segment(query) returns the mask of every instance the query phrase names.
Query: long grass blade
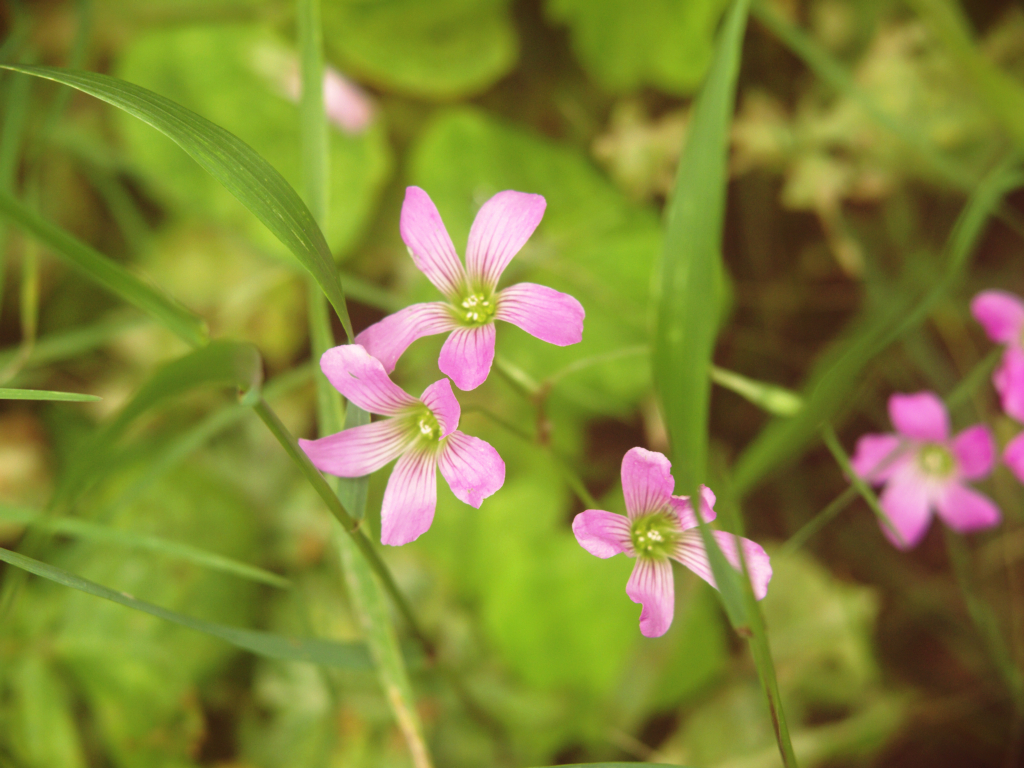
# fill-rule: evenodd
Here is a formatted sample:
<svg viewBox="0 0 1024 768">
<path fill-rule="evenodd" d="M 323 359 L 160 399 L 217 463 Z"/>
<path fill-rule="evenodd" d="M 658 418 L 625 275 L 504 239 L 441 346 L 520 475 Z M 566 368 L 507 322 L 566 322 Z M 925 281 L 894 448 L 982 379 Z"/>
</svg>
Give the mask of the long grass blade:
<svg viewBox="0 0 1024 768">
<path fill-rule="evenodd" d="M 302 661 L 324 666 L 350 670 L 362 670 L 370 668 L 370 657 L 362 643 L 341 643 L 311 638 L 295 638 L 272 633 L 235 627 L 192 617 L 140 600 L 129 594 L 113 590 L 53 566 L 0 547 L 0 560 L 42 578 L 159 618 L 220 639 L 240 648 L 268 658 L 290 661 Z"/>
<path fill-rule="evenodd" d="M 203 117 L 147 89 L 101 74 L 37 66 L 7 66 L 12 70 L 61 83 L 98 98 L 140 119 L 166 135 L 196 160 L 270 229 L 312 275 L 334 308 L 350 340 L 352 331 L 338 272 L 331 252 L 321 231 L 306 205 L 279 172 L 243 141 Z"/>
<path fill-rule="evenodd" d="M 47 401 L 78 402 L 93 402 L 101 400 L 100 396 L 67 392 L 8 388 L 0 388 L 0 400 L 24 400 Z"/>
</svg>

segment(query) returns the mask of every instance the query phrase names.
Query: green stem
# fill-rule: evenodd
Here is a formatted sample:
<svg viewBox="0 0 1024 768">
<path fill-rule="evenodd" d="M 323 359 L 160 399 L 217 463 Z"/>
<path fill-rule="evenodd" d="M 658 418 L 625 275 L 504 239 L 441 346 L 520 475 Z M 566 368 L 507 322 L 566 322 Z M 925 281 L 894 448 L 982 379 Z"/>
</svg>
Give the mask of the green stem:
<svg viewBox="0 0 1024 768">
<path fill-rule="evenodd" d="M 775 554 L 779 557 L 786 557 L 794 552 L 832 520 L 858 496 L 857 488 L 850 485 L 821 511 L 806 523 L 783 544 Z"/>
</svg>

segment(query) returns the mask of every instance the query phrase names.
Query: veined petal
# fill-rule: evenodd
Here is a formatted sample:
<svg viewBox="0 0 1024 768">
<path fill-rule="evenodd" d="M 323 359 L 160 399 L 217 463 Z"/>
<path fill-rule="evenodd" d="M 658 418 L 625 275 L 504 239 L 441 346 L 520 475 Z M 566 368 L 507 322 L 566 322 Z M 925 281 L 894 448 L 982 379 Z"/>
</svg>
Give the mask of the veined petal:
<svg viewBox="0 0 1024 768">
<path fill-rule="evenodd" d="M 442 348 L 439 359 L 439 369 L 453 380 L 458 389 L 465 391 L 475 389 L 487 379 L 493 361 L 495 349 L 495 328 L 493 322 L 485 325 L 469 328 L 463 327 L 455 329 L 449 336 Z"/>
<path fill-rule="evenodd" d="M 892 525 L 900 535 L 902 542 L 898 541 L 886 526 L 881 526 L 884 534 L 899 549 L 908 549 L 917 545 L 926 533 L 931 517 L 929 490 L 927 482 L 908 466 L 894 475 L 889 481 L 879 499 L 879 503 Z"/>
<path fill-rule="evenodd" d="M 977 424 L 964 430 L 957 435 L 952 442 L 952 451 L 957 461 L 961 479 L 976 480 L 989 474 L 994 466 L 995 458 L 995 444 L 990 430 L 985 425 Z"/>
<path fill-rule="evenodd" d="M 681 531 L 697 527 L 699 524 L 689 497 L 685 496 L 672 496 L 669 502 L 679 521 Z M 703 521 L 707 523 L 716 519 L 716 513 L 713 507 L 716 501 L 716 495 L 707 487 L 701 484 L 700 491 L 702 499 L 701 514 Z"/>
<path fill-rule="evenodd" d="M 912 394 L 894 394 L 889 399 L 888 406 L 890 418 L 897 431 L 904 436 L 919 440 L 941 442 L 949 438 L 949 419 L 945 406 L 939 397 L 933 392 L 925 391 Z"/>
<path fill-rule="evenodd" d="M 643 607 L 639 622 L 641 633 L 647 637 L 657 637 L 665 634 L 672 622 L 674 611 L 674 586 L 670 560 L 660 558 L 638 557 L 626 587 L 626 593 L 634 603 L 640 603 Z"/>
<path fill-rule="evenodd" d="M 419 187 L 409 186 L 406 191 L 400 218 L 400 233 L 417 267 L 447 298 L 454 298 L 466 282 L 465 272 L 437 209 L 427 193 Z"/>
<path fill-rule="evenodd" d="M 743 571 L 738 550 L 741 546 L 755 597 L 759 600 L 765 597 L 773 573 L 769 557 L 762 547 L 754 541 L 722 531 L 713 531 L 712 534 L 728 563 L 738 571 Z M 696 530 L 691 530 L 683 534 L 678 543 L 673 558 L 695 573 L 713 587 L 718 588 L 714 578 L 706 548 L 700 532 Z"/>
<path fill-rule="evenodd" d="M 505 289 L 498 294 L 495 318 L 512 323 L 536 338 L 560 346 L 565 346 L 581 342 L 585 312 L 581 304 L 574 297 L 545 286 L 531 283 L 519 283 Z"/>
<path fill-rule="evenodd" d="M 671 464 L 663 454 L 647 450 L 641 447 L 631 448 L 624 456 L 621 465 L 621 479 L 627 512 L 631 520 L 646 514 L 659 511 L 669 504 L 674 488 L 674 480 L 671 474 Z"/>
<path fill-rule="evenodd" d="M 629 519 L 625 516 L 601 510 L 587 510 L 576 515 L 572 524 L 573 532 L 578 542 L 587 552 L 600 558 L 607 558 L 620 553 L 625 553 L 631 556 L 636 554 L 632 544 Z"/>
<path fill-rule="evenodd" d="M 421 401 L 432 413 L 437 420 L 441 430 L 441 439 L 445 438 L 457 429 L 461 414 L 461 408 L 452 390 L 450 381 L 445 378 L 435 382 L 427 387 L 421 396 Z"/>
<path fill-rule="evenodd" d="M 329 436 L 314 440 L 298 439 L 299 446 L 319 470 L 340 477 L 360 477 L 376 471 L 401 454 L 413 439 L 404 426 L 394 419 L 385 420 L 350 428 Z"/>
<path fill-rule="evenodd" d="M 952 529 L 961 533 L 967 533 L 995 526 L 1002 520 L 1000 510 L 990 498 L 965 485 L 953 483 L 945 494 L 938 499 L 936 504 L 939 517 Z"/>
<path fill-rule="evenodd" d="M 432 522 L 436 507 L 436 451 L 408 451 L 400 457 L 388 481 L 382 504 L 381 515 L 381 540 L 383 544 L 398 546 L 411 542 L 428 530 Z"/>
<path fill-rule="evenodd" d="M 444 442 L 439 452 L 438 463 L 441 472 L 456 497 L 475 508 L 479 508 L 483 500 L 496 492 L 503 485 L 505 477 L 505 464 L 496 450 L 487 442 L 479 438 L 467 435 L 459 431 L 454 431 Z"/>
<path fill-rule="evenodd" d="M 358 344 L 348 344 L 329 349 L 321 356 L 321 369 L 333 386 L 349 400 L 368 412 L 384 415 L 393 415 L 406 408 L 416 405 L 417 401 L 392 382 L 381 363 Z"/>
<path fill-rule="evenodd" d="M 858 439 L 851 462 L 852 469 L 859 477 L 872 484 L 879 485 L 885 482 L 895 471 L 909 460 L 911 453 L 908 445 L 901 449 L 905 441 L 895 434 L 865 434 Z"/>
<path fill-rule="evenodd" d="M 355 343 L 363 346 L 370 355 L 378 359 L 388 373 L 393 371 L 398 360 L 412 342 L 422 337 L 445 332 L 455 328 L 456 323 L 444 302 L 431 302 L 412 305 L 390 315 L 365 329 L 356 336 Z"/>
<path fill-rule="evenodd" d="M 466 256 L 467 270 L 471 282 L 485 288 L 493 289 L 510 261 L 531 236 L 542 219 L 546 206 L 546 200 L 540 195 L 507 190 L 495 195 L 483 205 L 476 215 L 469 234 Z"/>
<path fill-rule="evenodd" d="M 971 302 L 971 312 L 984 329 L 991 340 L 1001 343 L 1016 343 L 1020 345 L 1021 335 L 1024 330 L 1024 301 L 1019 297 L 1009 292 L 998 290 L 989 290 L 978 293 Z"/>
<path fill-rule="evenodd" d="M 1020 482 L 1024 483 L 1024 431 L 1012 439 L 1006 446 L 1003 453 L 1003 461 Z"/>
<path fill-rule="evenodd" d="M 1024 351 L 1012 346 L 1006 349 L 1000 365 L 993 375 L 993 384 L 1000 396 L 1002 407 L 1005 413 L 1020 422 L 1024 422 Z"/>
</svg>

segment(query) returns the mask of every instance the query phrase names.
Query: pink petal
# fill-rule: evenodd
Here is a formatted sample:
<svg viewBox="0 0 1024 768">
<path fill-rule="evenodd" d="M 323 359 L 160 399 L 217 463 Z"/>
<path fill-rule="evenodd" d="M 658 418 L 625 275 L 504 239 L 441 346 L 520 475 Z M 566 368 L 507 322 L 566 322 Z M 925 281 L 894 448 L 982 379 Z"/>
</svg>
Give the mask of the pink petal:
<svg viewBox="0 0 1024 768">
<path fill-rule="evenodd" d="M 434 452 L 420 450 L 407 452 L 400 457 L 388 481 L 381 508 L 381 540 L 383 544 L 398 546 L 411 542 L 428 530 L 432 522 L 436 506 L 436 456 Z"/>
<path fill-rule="evenodd" d="M 937 501 L 937 510 L 940 517 L 950 528 L 961 533 L 968 533 L 997 525 L 1001 519 L 1000 510 L 991 499 L 967 486 L 957 483 L 951 485 L 947 492 Z"/>
<path fill-rule="evenodd" d="M 467 270 L 472 284 L 485 288 L 494 288 L 507 265 L 530 237 L 542 219 L 546 206 L 546 201 L 541 195 L 524 193 L 508 190 L 495 195 L 483 205 L 476 215 L 469 234 L 466 256 Z"/>
<path fill-rule="evenodd" d="M 942 442 L 949 437 L 949 423 L 947 411 L 941 399 L 935 393 L 926 391 L 912 394 L 895 394 L 890 397 L 888 405 L 890 418 L 897 431 L 904 436 L 920 440 Z"/>
<path fill-rule="evenodd" d="M 400 218 L 400 232 L 416 265 L 437 288 L 449 298 L 454 298 L 463 288 L 466 282 L 465 272 L 437 209 L 427 193 L 419 187 L 409 186 L 406 191 Z"/>
<path fill-rule="evenodd" d="M 392 382 L 379 361 L 368 354 L 361 345 L 349 344 L 328 349 L 321 357 L 321 369 L 333 386 L 349 400 L 368 412 L 386 415 L 393 415 L 406 408 L 417 405 L 417 401 Z"/>
<path fill-rule="evenodd" d="M 441 439 L 445 438 L 457 429 L 461 414 L 461 408 L 452 390 L 450 381 L 446 378 L 437 381 L 427 387 L 421 396 L 421 401 L 432 413 L 437 420 L 442 432 Z"/>
<path fill-rule="evenodd" d="M 879 499 L 879 503 L 892 525 L 900 535 L 902 542 L 896 539 L 886 525 L 881 526 L 884 534 L 899 549 L 908 549 L 917 545 L 925 534 L 931 519 L 931 515 L 928 484 L 911 471 L 905 469 L 891 478 Z"/>
<path fill-rule="evenodd" d="M 378 359 L 388 373 L 392 372 L 399 358 L 413 341 L 425 336 L 441 333 L 455 328 L 456 324 L 446 304 L 441 302 L 432 302 L 412 305 L 388 316 L 365 329 L 356 336 L 355 343 L 363 346 L 370 355 Z"/>
<path fill-rule="evenodd" d="M 626 586 L 626 593 L 632 601 L 643 605 L 639 623 L 641 633 L 647 637 L 657 637 L 665 634 L 671 625 L 674 611 L 674 585 L 670 561 L 666 559 L 655 559 L 640 556 L 637 560 Z"/>
<path fill-rule="evenodd" d="M 454 431 L 444 442 L 439 455 L 439 469 L 456 497 L 475 508 L 479 508 L 483 500 L 493 494 L 502 487 L 505 477 L 505 465 L 499 454 L 490 444 L 479 438 L 467 435 L 459 431 Z"/>
<path fill-rule="evenodd" d="M 865 434 L 858 439 L 851 462 L 852 469 L 862 479 L 876 485 L 884 483 L 900 467 L 910 459 L 911 454 L 906 445 L 901 452 L 900 447 L 904 442 L 896 434 Z"/>
<path fill-rule="evenodd" d="M 327 67 L 324 72 L 323 89 L 324 108 L 327 118 L 344 132 L 350 134 L 360 134 L 368 128 L 373 117 L 374 111 L 373 103 L 361 88 L 343 76 L 334 67 Z"/>
<path fill-rule="evenodd" d="M 572 524 L 574 534 L 579 544 L 588 552 L 600 558 L 607 558 L 620 553 L 625 553 L 631 556 L 635 555 L 630 533 L 630 520 L 625 516 L 601 510 L 588 510 L 576 515 Z"/>
<path fill-rule="evenodd" d="M 1024 422 L 1024 351 L 1014 347 L 1007 347 L 999 367 L 993 375 L 993 384 L 1000 396 L 1002 407 L 1005 413 L 1020 422 Z"/>
<path fill-rule="evenodd" d="M 319 470 L 339 477 L 360 477 L 376 471 L 401 454 L 412 440 L 407 428 L 394 418 L 352 428 L 315 440 L 298 439 L 299 446 Z"/>
<path fill-rule="evenodd" d="M 661 510 L 669 504 L 674 488 L 674 480 L 671 474 L 671 464 L 663 454 L 646 450 L 640 447 L 631 448 L 624 456 L 621 465 L 621 478 L 626 507 L 630 519 Z"/>
<path fill-rule="evenodd" d="M 495 318 L 511 323 L 539 339 L 560 346 L 579 343 L 582 339 L 585 312 L 581 304 L 572 296 L 541 285 L 530 283 L 519 283 L 503 290 L 498 295 Z"/>
<path fill-rule="evenodd" d="M 713 531 L 712 534 L 726 559 L 733 568 L 743 571 L 738 549 L 741 545 L 756 600 L 763 599 L 767 592 L 768 585 L 773 573 L 769 557 L 761 546 L 754 541 L 722 531 Z M 700 531 L 692 530 L 684 534 L 677 545 L 673 558 L 695 573 L 713 587 L 718 589 Z"/>
<path fill-rule="evenodd" d="M 1020 482 L 1024 483 L 1024 431 L 1012 439 L 1006 446 L 1003 453 L 1003 461 Z"/>
<path fill-rule="evenodd" d="M 977 294 L 971 302 L 971 312 L 984 329 L 991 340 L 1001 343 L 1015 343 L 1019 346 L 1024 325 L 1024 302 L 1017 296 L 1009 292 L 998 290 L 989 290 Z"/>
<path fill-rule="evenodd" d="M 689 496 L 672 496 L 669 503 L 679 520 L 681 531 L 697 527 L 699 523 L 695 514 Z M 716 501 L 715 495 L 707 486 L 701 485 L 700 490 L 702 499 L 701 516 L 705 524 L 716 519 L 716 513 L 713 508 Z"/>
<path fill-rule="evenodd" d="M 979 424 L 968 428 L 959 433 L 954 439 L 951 447 L 957 461 L 961 479 L 976 480 L 989 474 L 994 466 L 996 447 L 990 430 L 984 425 Z"/>
<path fill-rule="evenodd" d="M 453 380 L 458 389 L 465 391 L 475 389 L 487 379 L 493 361 L 495 349 L 495 330 L 493 322 L 486 325 L 469 328 L 456 328 L 449 336 L 442 348 L 439 359 L 439 369 Z"/>
</svg>

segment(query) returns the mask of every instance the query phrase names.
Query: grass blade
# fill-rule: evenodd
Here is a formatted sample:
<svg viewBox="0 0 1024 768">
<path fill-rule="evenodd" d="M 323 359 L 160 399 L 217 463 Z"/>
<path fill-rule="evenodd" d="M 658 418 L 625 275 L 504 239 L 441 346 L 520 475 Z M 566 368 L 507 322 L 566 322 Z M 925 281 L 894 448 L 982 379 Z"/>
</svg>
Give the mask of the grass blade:
<svg viewBox="0 0 1024 768">
<path fill-rule="evenodd" d="M 180 146 L 267 226 L 311 274 L 334 308 L 350 340 L 352 331 L 338 272 L 331 252 L 321 231 L 306 205 L 279 172 L 243 141 L 229 132 L 197 114 L 145 88 L 101 74 L 38 66 L 7 66 L 12 70 L 54 81 L 91 95 L 125 111 L 163 133 Z"/>
<path fill-rule="evenodd" d="M 0 400 L 23 400 L 46 401 L 79 402 L 93 402 L 101 400 L 99 396 L 75 393 L 54 391 L 21 389 L 0 388 Z"/>
<path fill-rule="evenodd" d="M 74 518 L 51 518 L 41 512 L 0 504 L 0 520 L 34 527 L 39 526 L 52 533 L 133 549 L 144 550 L 190 562 L 211 569 L 280 588 L 287 588 L 292 585 L 289 580 L 274 573 L 233 559 L 186 544 L 136 532 L 118 529 Z"/>
<path fill-rule="evenodd" d="M 45 220 L 12 196 L 0 191 L 0 214 L 31 235 L 84 275 L 119 297 L 151 316 L 191 346 L 200 346 L 208 342 L 208 331 L 204 320 L 140 279 L 123 267 L 78 240 L 59 227 Z"/>
<path fill-rule="evenodd" d="M 294 638 L 267 632 L 230 626 L 188 616 L 138 599 L 126 593 L 113 590 L 70 573 L 64 570 L 0 547 L 0 560 L 42 578 L 165 620 L 223 640 L 237 647 L 267 658 L 290 661 L 302 661 L 324 666 L 352 670 L 361 670 L 370 668 L 370 657 L 361 643 L 340 643 L 311 638 Z"/>
</svg>

